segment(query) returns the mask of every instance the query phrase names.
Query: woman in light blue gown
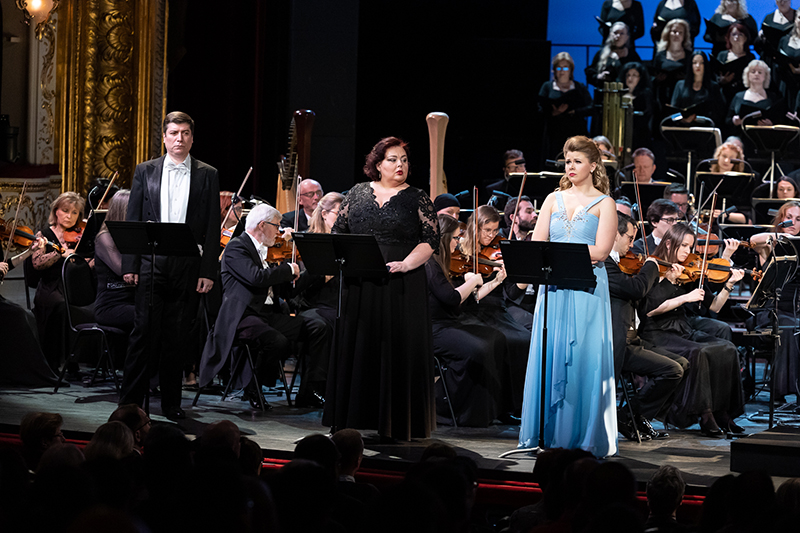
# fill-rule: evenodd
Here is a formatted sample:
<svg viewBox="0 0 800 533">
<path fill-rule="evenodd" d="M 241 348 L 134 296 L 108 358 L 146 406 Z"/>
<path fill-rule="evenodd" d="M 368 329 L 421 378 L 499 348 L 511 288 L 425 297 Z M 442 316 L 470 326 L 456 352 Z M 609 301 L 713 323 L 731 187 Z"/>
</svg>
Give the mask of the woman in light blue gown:
<svg viewBox="0 0 800 533">
<path fill-rule="evenodd" d="M 617 216 L 614 202 L 609 196 L 609 181 L 602 164 L 600 152 L 589 138 L 578 136 L 569 139 L 563 148 L 566 160 L 565 173 L 559 184 L 559 190 L 549 195 L 543 203 L 533 235 L 533 241 L 588 243 L 597 285 L 592 292 L 551 287 L 548 299 L 548 332 L 546 362 L 544 447 L 582 448 L 599 457 L 614 455 L 617 450 L 617 433 L 610 301 L 607 276 L 602 263 L 613 247 Z M 542 370 L 541 354 L 544 313 L 544 298 L 540 289 L 536 305 L 525 386 L 519 444 L 520 448 L 533 448 L 538 445 Z"/>
</svg>

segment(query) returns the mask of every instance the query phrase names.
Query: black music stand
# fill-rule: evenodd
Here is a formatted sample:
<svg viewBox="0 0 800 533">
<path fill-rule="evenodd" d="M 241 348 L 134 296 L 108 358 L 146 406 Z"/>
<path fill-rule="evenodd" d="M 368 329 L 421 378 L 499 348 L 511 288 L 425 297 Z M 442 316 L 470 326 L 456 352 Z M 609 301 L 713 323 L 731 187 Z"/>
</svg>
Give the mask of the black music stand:
<svg viewBox="0 0 800 533">
<path fill-rule="evenodd" d="M 738 240 L 748 241 L 753 235 L 773 231 L 773 226 L 757 225 L 733 224 L 719 224 L 718 227 L 721 233 L 721 238 L 732 238 Z"/>
<path fill-rule="evenodd" d="M 667 182 L 654 182 L 650 183 L 639 183 L 639 190 L 642 205 L 639 208 L 643 218 L 646 216 L 647 208 L 656 200 L 664 197 L 664 190 L 671 183 Z M 619 194 L 623 195 L 633 202 L 637 198 L 635 190 L 635 182 L 631 181 L 624 181 L 620 183 Z"/>
<path fill-rule="evenodd" d="M 733 199 L 736 197 L 742 197 L 747 190 L 748 185 L 753 181 L 755 174 L 743 172 L 725 172 L 695 171 L 695 189 L 694 194 L 698 193 L 697 187 L 701 184 L 705 184 L 706 190 L 717 190 L 718 195 Z M 719 188 L 716 187 L 719 183 Z"/>
<path fill-rule="evenodd" d="M 761 198 L 754 198 L 751 199 L 751 205 L 752 205 L 756 215 L 756 221 L 760 223 L 767 224 L 772 222 L 776 213 L 770 214 L 771 210 L 777 212 L 783 204 L 793 199 Z"/>
<path fill-rule="evenodd" d="M 538 448 L 513 450 L 500 455 L 501 458 L 511 454 L 544 451 L 544 425 L 547 339 L 548 333 L 548 300 L 549 286 L 553 285 L 560 289 L 594 289 L 597 285 L 587 244 L 540 241 L 511 241 L 505 240 L 500 242 L 501 250 L 508 279 L 513 282 L 543 285 L 544 305 L 542 340 L 542 362 L 540 392 L 539 429 Z"/>
<path fill-rule="evenodd" d="M 82 257 L 87 258 L 94 257 L 95 239 L 101 228 L 107 214 L 107 210 L 93 210 L 90 214 L 87 221 L 82 235 L 75 252 Z"/>
<path fill-rule="evenodd" d="M 150 281 L 148 289 L 148 321 L 152 321 L 154 293 L 154 265 L 156 255 L 178 257 L 199 257 L 199 249 L 190 226 L 184 223 L 163 223 L 132 221 L 107 221 L 106 225 L 120 253 L 131 255 L 150 255 Z M 151 377 L 153 351 L 148 349 L 147 380 Z M 149 415 L 149 386 L 145 396 L 145 412 Z M 152 332 L 152 322 L 149 328 Z"/>
<path fill-rule="evenodd" d="M 785 125 L 778 125 L 766 126 L 743 124 L 742 126 L 744 134 L 754 143 L 759 151 L 765 151 L 770 153 L 770 167 L 762 179 L 763 182 L 770 183 L 770 197 L 774 196 L 774 183 L 776 179 L 775 171 L 776 166 L 781 175 L 786 174 L 776 161 L 776 153 L 781 153 L 785 151 L 789 145 L 800 137 L 800 130 L 797 126 Z M 759 117 L 753 117 L 754 121 Z"/>
<path fill-rule="evenodd" d="M 673 124 L 678 124 L 671 116 L 665 118 L 661 123 L 662 134 L 669 144 L 677 151 L 686 153 L 687 157 L 686 188 L 691 191 L 692 160 L 694 154 L 703 159 L 708 155 L 712 155 L 717 146 L 721 144 L 721 134 L 718 128 L 713 127 L 713 122 L 708 119 L 712 126 L 708 127 L 693 126 L 683 127 Z"/>
<path fill-rule="evenodd" d="M 313 275 L 339 275 L 339 292 L 337 314 L 339 319 L 342 307 L 343 277 L 374 278 L 386 278 L 389 274 L 387 266 L 374 235 L 345 234 L 296 233 L 292 236 L 296 243 L 306 269 Z"/>
<path fill-rule="evenodd" d="M 758 311 L 766 310 L 770 313 L 771 325 L 770 333 L 766 335 L 773 338 L 773 354 L 777 354 L 780 343 L 780 328 L 778 310 L 778 306 L 783 288 L 787 281 L 793 277 L 797 271 L 797 256 L 775 256 L 773 246 L 773 252 L 763 276 L 748 302 L 743 307 L 754 314 Z M 769 428 L 773 428 L 774 418 L 774 384 L 773 386 L 775 365 L 773 361 L 770 376 L 769 421 Z"/>
</svg>

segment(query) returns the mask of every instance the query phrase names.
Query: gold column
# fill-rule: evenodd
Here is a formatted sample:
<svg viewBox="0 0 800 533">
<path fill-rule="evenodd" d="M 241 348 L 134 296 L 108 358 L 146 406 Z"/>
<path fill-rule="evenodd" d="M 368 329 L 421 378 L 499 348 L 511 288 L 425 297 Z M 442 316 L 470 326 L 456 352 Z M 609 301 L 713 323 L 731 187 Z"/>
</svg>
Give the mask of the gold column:
<svg viewBox="0 0 800 533">
<path fill-rule="evenodd" d="M 165 68 L 166 0 L 87 0 L 64 3 L 58 22 L 58 62 L 59 96 L 58 129 L 60 133 L 58 158 L 63 176 L 62 190 L 84 191 L 86 184 L 96 177 L 110 177 L 119 170 L 121 185 L 129 185 L 136 164 L 157 154 L 153 138 L 153 124 L 158 125 L 163 112 Z"/>
</svg>

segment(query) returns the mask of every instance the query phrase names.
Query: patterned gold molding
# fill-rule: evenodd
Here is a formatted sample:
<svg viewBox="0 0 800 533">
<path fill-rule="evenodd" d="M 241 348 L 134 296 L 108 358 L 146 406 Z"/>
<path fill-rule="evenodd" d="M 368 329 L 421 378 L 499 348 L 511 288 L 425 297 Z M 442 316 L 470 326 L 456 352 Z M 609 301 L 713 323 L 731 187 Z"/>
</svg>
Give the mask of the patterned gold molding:
<svg viewBox="0 0 800 533">
<path fill-rule="evenodd" d="M 65 3 L 58 24 L 58 62 L 59 98 L 58 129 L 61 133 L 59 159 L 63 176 L 62 190 L 85 191 L 86 184 L 96 177 L 110 177 L 119 170 L 121 185 L 129 185 L 136 163 L 150 157 L 153 150 L 153 122 L 159 123 L 163 112 L 165 58 L 166 0 L 87 0 Z"/>
</svg>

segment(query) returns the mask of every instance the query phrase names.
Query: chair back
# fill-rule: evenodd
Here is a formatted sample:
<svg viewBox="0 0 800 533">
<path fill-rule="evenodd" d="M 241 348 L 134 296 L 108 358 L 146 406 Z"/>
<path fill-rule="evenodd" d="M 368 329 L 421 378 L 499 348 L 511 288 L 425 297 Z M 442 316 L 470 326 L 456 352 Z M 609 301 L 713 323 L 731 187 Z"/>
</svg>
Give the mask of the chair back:
<svg viewBox="0 0 800 533">
<path fill-rule="evenodd" d="M 74 254 L 65 259 L 62 269 L 62 280 L 64 292 L 65 304 L 70 327 L 74 328 L 75 324 L 73 324 L 71 307 L 85 307 L 94 303 L 96 296 L 96 282 L 93 275 L 92 269 L 85 259 L 75 254 Z"/>
</svg>

